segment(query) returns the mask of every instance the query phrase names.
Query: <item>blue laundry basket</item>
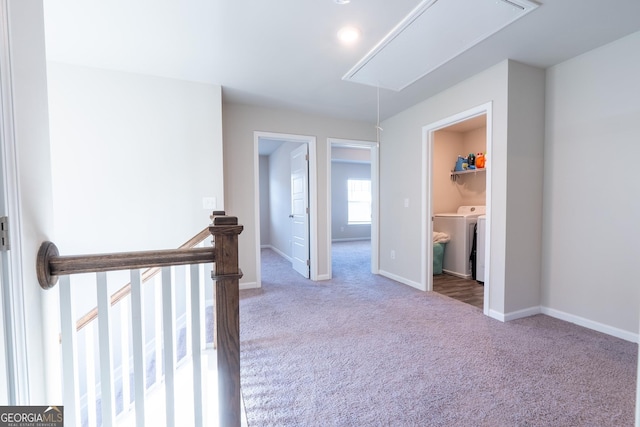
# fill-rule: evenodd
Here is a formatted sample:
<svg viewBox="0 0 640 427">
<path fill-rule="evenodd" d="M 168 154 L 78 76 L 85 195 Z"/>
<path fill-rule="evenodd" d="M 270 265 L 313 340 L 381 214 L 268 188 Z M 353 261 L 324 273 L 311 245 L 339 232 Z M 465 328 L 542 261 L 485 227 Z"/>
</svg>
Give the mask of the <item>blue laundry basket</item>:
<svg viewBox="0 0 640 427">
<path fill-rule="evenodd" d="M 433 275 L 437 275 L 442 274 L 443 260 L 445 247 L 446 243 L 433 243 Z"/>
</svg>

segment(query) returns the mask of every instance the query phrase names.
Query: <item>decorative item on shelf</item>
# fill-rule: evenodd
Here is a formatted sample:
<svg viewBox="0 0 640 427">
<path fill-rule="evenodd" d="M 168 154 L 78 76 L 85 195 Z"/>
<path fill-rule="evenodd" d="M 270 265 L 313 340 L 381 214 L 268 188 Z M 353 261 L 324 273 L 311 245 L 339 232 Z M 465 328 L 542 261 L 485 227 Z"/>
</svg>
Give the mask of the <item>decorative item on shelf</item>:
<svg viewBox="0 0 640 427">
<path fill-rule="evenodd" d="M 476 165 L 476 157 L 474 153 L 470 153 L 467 158 L 468 159 L 467 161 L 469 169 L 475 169 Z"/>
<path fill-rule="evenodd" d="M 459 155 L 458 156 L 454 169 L 450 173 L 450 177 L 451 181 L 456 182 L 459 176 L 469 174 L 475 175 L 479 172 L 484 172 L 487 164 L 487 153 L 479 152 L 476 154 L 470 154 L 466 157 Z M 472 165 L 469 163 L 475 163 Z"/>
</svg>

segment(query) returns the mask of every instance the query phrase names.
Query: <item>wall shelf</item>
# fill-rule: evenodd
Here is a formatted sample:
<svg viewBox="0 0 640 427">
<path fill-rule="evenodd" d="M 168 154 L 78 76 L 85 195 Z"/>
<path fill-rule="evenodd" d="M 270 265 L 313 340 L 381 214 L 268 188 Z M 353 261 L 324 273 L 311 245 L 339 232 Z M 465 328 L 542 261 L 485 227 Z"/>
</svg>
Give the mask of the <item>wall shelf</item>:
<svg viewBox="0 0 640 427">
<path fill-rule="evenodd" d="M 486 168 L 481 168 L 479 169 L 469 169 L 461 171 L 451 171 L 451 175 L 450 176 L 451 180 L 455 181 L 459 175 L 473 174 L 486 172 Z"/>
</svg>

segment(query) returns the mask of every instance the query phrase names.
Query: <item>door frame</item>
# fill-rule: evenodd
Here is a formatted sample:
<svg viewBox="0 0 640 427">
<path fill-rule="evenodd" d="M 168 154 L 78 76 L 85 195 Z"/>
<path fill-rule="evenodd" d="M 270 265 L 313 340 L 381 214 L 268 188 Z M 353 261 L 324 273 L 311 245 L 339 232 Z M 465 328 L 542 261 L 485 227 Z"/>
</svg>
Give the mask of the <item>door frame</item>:
<svg viewBox="0 0 640 427">
<path fill-rule="evenodd" d="M 371 274 L 379 274 L 379 145 L 376 141 L 355 140 L 336 138 L 327 138 L 327 195 L 327 242 L 328 276 L 332 278 L 332 220 L 331 189 L 332 147 L 345 147 L 366 148 L 370 149 L 371 184 L 372 200 L 371 239 Z"/>
<path fill-rule="evenodd" d="M 316 137 L 314 136 L 279 133 L 260 131 L 254 131 L 254 219 L 255 241 L 254 243 L 256 251 L 256 283 L 254 287 L 261 287 L 261 254 L 260 231 L 260 198 L 259 175 L 259 148 L 260 138 L 273 139 L 308 145 L 309 165 L 309 230 L 310 264 L 310 278 L 315 281 L 320 280 L 318 276 L 318 213 L 317 190 L 318 185 L 317 174 L 317 158 Z"/>
<path fill-rule="evenodd" d="M 9 405 L 28 404 L 30 395 L 29 385 L 29 372 L 27 352 L 27 332 L 22 270 L 23 266 L 21 224 L 20 188 L 18 176 L 17 147 L 14 118 L 13 82 L 11 64 L 8 1 L 0 0 L 0 55 L 0 216 L 8 216 L 10 221 L 10 250 L 0 251 L 1 273 L 0 277 L 2 294 L 0 301 L 4 318 L 0 320 L 1 331 L 0 336 L 0 367 L 3 371 L 0 376 L 8 387 L 0 392 L 0 399 L 7 399 Z"/>
<path fill-rule="evenodd" d="M 421 271 L 421 285 L 424 291 L 433 291 L 433 258 L 432 243 L 433 221 L 433 155 L 434 135 L 436 131 L 477 116 L 486 115 L 486 145 L 488 153 L 492 153 L 492 101 L 424 126 L 422 130 L 423 149 L 422 154 L 422 182 L 423 186 L 422 199 L 421 253 L 422 264 Z M 491 240 L 491 193 L 492 171 L 491 163 L 487 161 L 486 170 L 486 226 L 485 259 L 490 260 Z M 485 266 L 485 275 L 483 313 L 489 316 L 490 308 L 490 301 L 491 271 L 489 261 Z"/>
</svg>

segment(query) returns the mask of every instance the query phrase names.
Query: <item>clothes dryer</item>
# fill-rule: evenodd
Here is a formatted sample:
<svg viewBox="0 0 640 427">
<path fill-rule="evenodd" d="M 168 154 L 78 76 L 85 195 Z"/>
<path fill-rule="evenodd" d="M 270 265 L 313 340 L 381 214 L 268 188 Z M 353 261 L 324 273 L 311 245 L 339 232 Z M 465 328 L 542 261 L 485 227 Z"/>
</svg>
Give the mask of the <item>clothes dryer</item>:
<svg viewBox="0 0 640 427">
<path fill-rule="evenodd" d="M 442 213 L 434 215 L 433 230 L 446 233 L 450 236 L 450 240 L 445 247 L 443 261 L 443 272 L 464 278 L 472 278 L 470 258 L 473 243 L 474 231 L 478 216 L 486 214 L 486 206 L 479 206 L 460 206 L 455 213 Z"/>
</svg>

